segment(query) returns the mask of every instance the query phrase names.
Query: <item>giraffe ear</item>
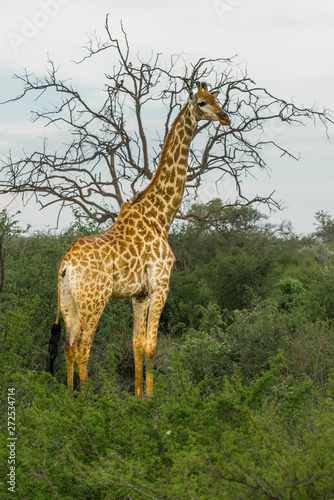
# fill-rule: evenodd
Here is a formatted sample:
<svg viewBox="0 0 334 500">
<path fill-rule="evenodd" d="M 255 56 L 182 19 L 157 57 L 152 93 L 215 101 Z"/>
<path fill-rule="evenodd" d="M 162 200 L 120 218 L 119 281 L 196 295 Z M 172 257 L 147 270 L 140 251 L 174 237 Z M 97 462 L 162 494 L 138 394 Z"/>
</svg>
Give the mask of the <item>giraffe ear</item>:
<svg viewBox="0 0 334 500">
<path fill-rule="evenodd" d="M 210 93 L 214 96 L 213 97 L 217 98 L 218 94 L 219 96 L 219 91 L 213 91 Z"/>
<path fill-rule="evenodd" d="M 201 83 L 200 82 L 196 82 L 197 92 L 201 92 L 202 88 Z"/>
<path fill-rule="evenodd" d="M 189 100 L 193 100 L 194 96 L 193 92 L 190 91 L 189 94 Z"/>
</svg>

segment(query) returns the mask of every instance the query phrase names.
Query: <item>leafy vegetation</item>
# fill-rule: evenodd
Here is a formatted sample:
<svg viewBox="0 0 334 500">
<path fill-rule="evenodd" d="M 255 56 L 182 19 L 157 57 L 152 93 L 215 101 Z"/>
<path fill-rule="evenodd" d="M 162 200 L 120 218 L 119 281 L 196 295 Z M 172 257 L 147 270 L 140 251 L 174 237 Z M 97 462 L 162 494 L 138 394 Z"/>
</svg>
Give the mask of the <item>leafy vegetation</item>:
<svg viewBox="0 0 334 500">
<path fill-rule="evenodd" d="M 87 227 L 78 219 L 72 228 L 60 235 L 49 232 L 28 235 L 3 211 L 0 223 L 2 251 L 1 267 L 4 284 L 1 296 L 0 324 L 1 434 L 1 498 L 40 499 L 226 499 L 328 499 L 334 498 L 334 289 L 334 222 L 327 213 L 317 212 L 315 234 L 298 239 L 288 227 L 275 228 L 256 210 L 243 207 L 214 212 L 220 201 L 215 199 L 209 206 L 195 205 L 191 209 L 199 218 L 176 227 L 170 235 L 170 242 L 178 261 L 171 280 L 171 292 L 162 316 L 155 367 L 156 374 L 154 395 L 149 401 L 133 398 L 134 370 L 132 348 L 132 307 L 130 301 L 111 301 L 102 316 L 92 348 L 89 366 L 90 383 L 87 392 L 77 391 L 72 399 L 66 389 L 66 363 L 62 354 L 57 358 L 54 378 L 46 372 L 49 331 L 56 313 L 55 271 L 62 253 L 78 234 L 95 231 L 97 227 Z M 15 388 L 16 434 L 16 493 L 8 491 L 7 398 L 9 388 Z M 201 214 L 212 211 L 211 217 L 201 221 Z"/>
</svg>

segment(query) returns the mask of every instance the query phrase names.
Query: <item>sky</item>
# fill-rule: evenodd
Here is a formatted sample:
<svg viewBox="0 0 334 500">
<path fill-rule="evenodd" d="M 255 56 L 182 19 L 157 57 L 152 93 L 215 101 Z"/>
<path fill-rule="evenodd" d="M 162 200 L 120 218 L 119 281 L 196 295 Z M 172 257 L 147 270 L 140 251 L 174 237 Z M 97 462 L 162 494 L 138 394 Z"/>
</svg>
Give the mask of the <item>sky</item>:
<svg viewBox="0 0 334 500">
<path fill-rule="evenodd" d="M 90 72 L 72 62 L 84 56 L 83 47 L 91 33 L 96 32 L 104 38 L 105 16 L 109 14 L 110 27 L 117 38 L 120 34 L 120 22 L 122 21 L 132 46 L 144 57 L 154 52 L 160 52 L 167 62 L 172 54 L 186 53 L 193 59 L 237 56 L 239 63 L 258 84 L 280 98 L 291 100 L 298 106 L 334 109 L 334 3 L 327 0 L 283 0 L 279 2 L 272 0 L 171 0 L 167 1 L 151 0 L 131 0 L 120 2 L 101 0 L 43 0 L 31 1 L 18 0 L 2 4 L 0 22 L 0 103 L 22 92 L 19 81 L 13 78 L 13 74 L 22 74 L 24 68 L 33 73 L 44 74 L 48 56 L 60 66 L 62 75 L 70 77 L 77 86 L 92 94 L 99 91 L 98 71 Z M 314 231 L 315 213 L 321 209 L 334 217 L 334 130 L 328 140 L 322 127 L 309 126 L 290 130 L 286 141 L 292 152 L 301 158 L 297 161 L 277 156 L 270 158 L 270 175 L 259 174 L 256 179 L 249 178 L 249 189 L 266 195 L 275 190 L 275 197 L 283 202 L 285 209 L 270 216 L 270 222 L 277 223 L 283 220 L 290 220 L 297 234 L 309 234 Z M 1 105 L 0 110 L 0 155 L 6 155 L 10 149 L 31 150 L 44 132 L 30 119 L 35 103 L 28 99 L 15 104 Z M 57 223 L 57 212 L 54 208 L 40 211 L 34 203 L 22 208 L 17 203 L 9 206 L 10 214 L 21 208 L 20 221 L 38 230 L 48 226 L 55 227 Z M 210 187 L 203 186 L 203 191 L 209 199 L 213 193 Z M 0 200 L 1 207 L 7 206 L 10 200 L 4 196 Z M 102 75 L 109 68 L 99 68 Z M 66 225 L 67 219 L 60 222 Z"/>
</svg>

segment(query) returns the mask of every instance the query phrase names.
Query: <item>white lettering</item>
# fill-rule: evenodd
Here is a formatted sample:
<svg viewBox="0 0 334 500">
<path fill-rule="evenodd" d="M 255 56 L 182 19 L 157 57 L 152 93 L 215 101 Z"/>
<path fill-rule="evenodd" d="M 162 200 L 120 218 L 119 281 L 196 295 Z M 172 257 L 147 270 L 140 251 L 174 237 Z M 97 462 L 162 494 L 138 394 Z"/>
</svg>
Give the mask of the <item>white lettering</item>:
<svg viewBox="0 0 334 500">
<path fill-rule="evenodd" d="M 44 11 L 51 17 L 52 17 L 56 16 L 59 11 L 59 2 L 58 2 L 55 0 L 43 0 L 39 2 L 39 4 Z"/>
<path fill-rule="evenodd" d="M 228 12 L 229 12 L 233 11 L 233 9 L 230 5 L 218 0 L 213 1 L 213 5 L 215 9 L 219 16 L 223 16 Z"/>
<path fill-rule="evenodd" d="M 28 41 L 27 39 L 21 36 L 11 32 L 11 33 L 8 34 L 8 39 L 12 47 L 17 54 L 19 52 L 19 48 L 22 44 L 25 45 Z"/>
<path fill-rule="evenodd" d="M 228 0 L 228 3 L 234 7 L 238 7 L 243 1 L 244 0 Z"/>
<path fill-rule="evenodd" d="M 68 4 L 71 0 L 40 0 L 39 5 L 41 9 L 34 13 L 31 20 L 25 17 L 21 18 L 21 29 L 19 34 L 11 32 L 8 36 L 8 39 L 14 51 L 17 53 L 22 45 L 24 45 L 38 34 L 40 29 L 45 27 L 50 19 L 56 16 L 59 12 L 60 6 Z"/>
<path fill-rule="evenodd" d="M 244 0 L 227 0 L 223 1 L 219 0 L 214 0 L 213 5 L 214 8 L 217 13 L 221 21 L 225 18 L 225 15 L 234 11 L 236 7 L 240 6 L 241 4 Z"/>
<path fill-rule="evenodd" d="M 48 15 L 44 12 L 40 11 L 38 11 L 33 17 L 32 19 L 34 24 L 37 28 L 41 28 L 45 27 L 49 20 L 49 19 Z"/>
<path fill-rule="evenodd" d="M 36 27 L 30 20 L 26 18 L 22 18 L 23 23 L 21 31 L 22 36 L 29 39 L 33 38 L 37 33 L 38 31 Z"/>
</svg>

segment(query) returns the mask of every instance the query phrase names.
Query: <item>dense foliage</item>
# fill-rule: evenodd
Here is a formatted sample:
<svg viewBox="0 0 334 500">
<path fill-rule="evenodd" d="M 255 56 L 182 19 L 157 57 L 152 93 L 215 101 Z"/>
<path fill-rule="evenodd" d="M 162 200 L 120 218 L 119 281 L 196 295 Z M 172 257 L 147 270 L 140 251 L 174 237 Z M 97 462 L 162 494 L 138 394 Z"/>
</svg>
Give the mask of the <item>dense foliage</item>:
<svg viewBox="0 0 334 500">
<path fill-rule="evenodd" d="M 288 227 L 272 227 L 260 213 L 250 208 L 230 208 L 218 213 L 219 199 L 206 206 L 198 205 L 190 209 L 200 217 L 174 228 L 169 240 L 177 259 L 168 300 L 162 316 L 155 367 L 155 395 L 149 400 L 133 397 L 134 371 L 132 348 L 132 301 L 110 301 L 101 319 L 92 348 L 89 366 L 90 383 L 87 392 L 78 391 L 72 399 L 66 389 L 66 362 L 61 348 L 55 367 L 55 378 L 46 372 L 49 332 L 56 313 L 55 270 L 62 253 L 78 234 L 97 231 L 79 222 L 59 236 L 50 232 L 30 235 L 19 229 L 13 218 L 2 212 L 0 220 L 1 241 L 0 262 L 3 285 L 0 314 L 1 444 L 1 498 L 40 499 L 227 499 L 330 499 L 334 497 L 334 242 L 333 221 L 328 214 L 317 213 L 315 234 L 305 238 L 297 238 Z M 15 388 L 16 445 L 15 468 L 16 480 L 15 493 L 8 491 L 8 391 Z M 201 213 L 212 211 L 211 217 L 200 222 Z"/>
</svg>

